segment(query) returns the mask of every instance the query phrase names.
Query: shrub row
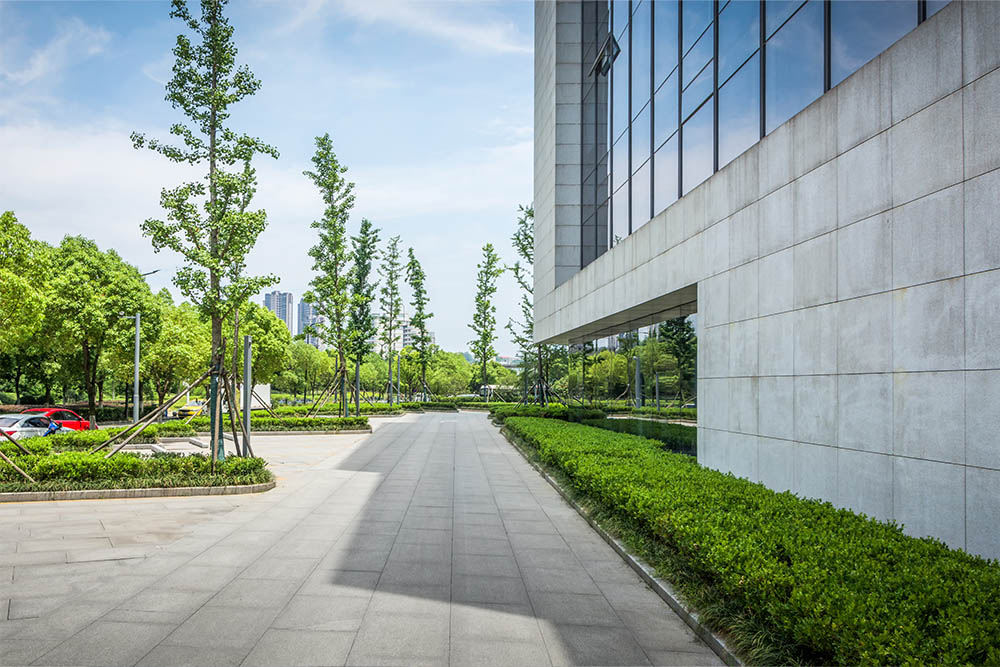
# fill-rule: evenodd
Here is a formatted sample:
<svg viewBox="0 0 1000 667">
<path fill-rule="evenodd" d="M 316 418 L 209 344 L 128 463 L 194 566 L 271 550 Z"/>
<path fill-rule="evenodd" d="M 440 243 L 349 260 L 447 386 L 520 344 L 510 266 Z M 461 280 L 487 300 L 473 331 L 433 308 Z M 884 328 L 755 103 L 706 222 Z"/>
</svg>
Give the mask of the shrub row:
<svg viewBox="0 0 1000 667">
<path fill-rule="evenodd" d="M 36 480 L 37 484 L 30 484 L 8 465 L 0 463 L 0 491 L 57 490 L 96 488 L 138 488 L 192 486 L 214 486 L 264 483 L 273 479 L 262 458 L 230 457 L 216 464 L 215 473 L 211 469 L 211 458 L 202 455 L 156 454 L 148 458 L 132 453 L 121 453 L 107 460 L 102 453 L 65 452 L 43 455 L 22 455 L 13 457 L 18 465 Z"/>
<path fill-rule="evenodd" d="M 369 426 L 367 417 L 361 416 L 344 418 L 340 417 L 286 418 L 276 419 L 272 417 L 260 417 L 251 415 L 251 431 L 320 431 L 363 430 Z M 191 427 L 200 432 L 207 432 L 210 427 L 209 417 L 196 417 L 189 422 Z M 231 428 L 227 417 L 223 427 L 228 432 Z"/>
<path fill-rule="evenodd" d="M 687 574 L 714 589 L 725 605 L 765 626 L 771 641 L 791 648 L 799 661 L 810 664 L 918 664 L 925 663 L 1000 664 L 1000 564 L 952 550 L 937 540 L 908 538 L 896 524 L 879 522 L 824 503 L 769 490 L 764 486 L 699 466 L 692 458 L 662 451 L 655 441 L 580 425 L 534 418 L 510 418 L 506 427 L 537 451 L 540 460 L 563 471 L 574 489 L 652 536 L 680 559 Z"/>
<path fill-rule="evenodd" d="M 695 421 L 697 420 L 697 408 L 664 408 L 658 409 L 654 407 L 646 406 L 647 407 L 634 408 L 624 411 L 632 414 L 654 416 L 669 419 L 681 419 Z"/>
<path fill-rule="evenodd" d="M 499 405 L 491 408 L 490 413 L 491 417 L 494 421 L 502 423 L 512 417 L 542 417 L 567 421 L 578 422 L 589 419 L 601 419 L 606 417 L 606 413 L 602 410 L 594 408 L 569 407 L 561 404 L 550 404 L 546 406 L 530 405 Z"/>
<path fill-rule="evenodd" d="M 104 429 L 83 431 L 62 430 L 55 435 L 30 438 L 22 442 L 28 449 L 43 451 L 64 451 L 89 450 L 123 430 L 122 426 Z M 191 426 L 181 421 L 170 421 L 150 425 L 131 442 L 138 444 L 154 443 L 160 437 L 176 437 L 193 436 L 196 432 Z M 7 447 L 17 450 L 8 442 Z"/>
<path fill-rule="evenodd" d="M 659 441 L 667 449 L 674 452 L 693 456 L 697 456 L 697 428 L 692 426 L 641 419 L 606 419 L 593 419 L 581 420 L 583 424 L 611 431 L 630 434 Z"/>
<path fill-rule="evenodd" d="M 398 405 L 378 404 L 371 404 L 363 403 L 360 407 L 361 415 L 372 414 L 400 414 L 402 411 Z M 298 416 L 305 417 L 313 406 L 312 405 L 280 406 L 272 408 L 278 416 Z M 326 403 L 318 407 L 317 416 L 327 416 L 340 414 L 340 403 Z M 252 410 L 252 416 L 268 416 L 268 411 L 261 409 Z M 349 409 L 354 412 L 353 403 Z"/>
</svg>

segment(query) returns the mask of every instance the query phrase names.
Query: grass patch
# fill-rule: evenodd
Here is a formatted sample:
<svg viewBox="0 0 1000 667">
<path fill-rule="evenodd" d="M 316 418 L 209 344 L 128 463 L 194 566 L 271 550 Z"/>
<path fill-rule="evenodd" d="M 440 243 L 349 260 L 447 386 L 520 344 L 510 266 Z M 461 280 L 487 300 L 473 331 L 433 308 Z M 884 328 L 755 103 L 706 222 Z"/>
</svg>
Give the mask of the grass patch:
<svg viewBox="0 0 1000 667">
<path fill-rule="evenodd" d="M 592 510 L 593 514 L 676 586 L 711 628 L 725 632 L 738 652 L 750 663 L 847 664 L 1000 663 L 1000 564 L 950 549 L 936 539 L 907 537 L 896 524 L 883 523 L 819 501 L 807 500 L 699 466 L 692 457 L 662 451 L 658 442 L 581 425 L 537 418 L 511 417 L 505 425 Z"/>
</svg>

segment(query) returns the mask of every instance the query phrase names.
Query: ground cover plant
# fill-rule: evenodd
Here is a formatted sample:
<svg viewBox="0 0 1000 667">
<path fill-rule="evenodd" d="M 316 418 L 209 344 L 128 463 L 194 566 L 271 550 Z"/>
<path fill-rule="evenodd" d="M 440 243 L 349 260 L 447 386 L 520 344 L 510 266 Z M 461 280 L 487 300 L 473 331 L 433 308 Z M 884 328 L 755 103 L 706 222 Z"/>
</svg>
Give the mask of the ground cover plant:
<svg viewBox="0 0 1000 667">
<path fill-rule="evenodd" d="M 823 664 L 1000 664 L 1000 564 L 953 550 L 935 539 L 907 537 L 897 525 L 881 522 L 823 503 L 769 490 L 762 485 L 702 467 L 691 457 L 663 451 L 657 441 L 552 419 L 510 417 L 504 426 L 542 463 L 561 476 L 568 488 L 610 523 L 684 593 L 710 627 L 725 630 L 748 662 Z"/>
<path fill-rule="evenodd" d="M 632 408 L 623 411 L 629 414 L 656 417 L 667 419 L 680 419 L 693 421 L 697 420 L 697 408 L 668 408 L 664 407 L 659 409 L 649 406 L 644 407 Z"/>
<path fill-rule="evenodd" d="M 360 410 L 361 415 L 393 415 L 400 414 L 404 411 L 398 405 L 361 403 Z M 296 416 L 305 417 L 312 409 L 312 404 L 307 405 L 287 406 L 278 406 L 273 408 L 274 413 L 282 417 L 287 416 Z M 340 414 L 340 405 L 336 403 L 325 403 L 316 409 L 316 416 L 330 416 Z M 261 409 L 256 409 L 251 412 L 253 417 L 268 416 L 268 411 Z M 355 408 L 351 406 L 352 414 Z"/>
<path fill-rule="evenodd" d="M 697 456 L 697 427 L 644 419 L 606 419 L 587 419 L 580 422 L 586 425 L 622 433 L 626 433 L 656 440 L 660 442 L 664 448 L 674 452 L 693 456 Z"/>
<path fill-rule="evenodd" d="M 508 404 L 500 405 L 491 408 L 490 413 L 491 417 L 494 421 L 502 423 L 512 417 L 540 417 L 577 422 L 589 419 L 601 419 L 607 416 L 602 409 L 576 407 L 553 403 L 545 406 L 533 405 L 512 405 Z"/>
<path fill-rule="evenodd" d="M 366 416 L 348 417 L 319 417 L 305 418 L 291 417 L 276 419 L 272 417 L 265 417 L 251 416 L 251 431 L 327 431 L 366 430 L 370 427 Z M 199 432 L 206 432 L 210 427 L 208 417 L 196 417 L 190 421 L 190 426 Z M 232 430 L 227 418 L 224 424 L 226 431 Z"/>
<path fill-rule="evenodd" d="M 24 442 L 31 454 L 25 455 L 8 442 L 0 446 L 8 457 L 35 479 L 36 483 L 29 483 L 7 464 L 0 462 L 0 492 L 49 491 L 101 489 L 166 488 L 190 486 L 215 486 L 255 484 L 268 482 L 273 478 L 263 459 L 257 458 L 230 457 L 217 463 L 213 473 L 211 458 L 201 455 L 157 454 L 147 457 L 125 452 L 106 460 L 103 452 L 92 454 L 82 451 L 57 451 L 53 446 L 50 438 L 34 438 Z"/>
<path fill-rule="evenodd" d="M 87 451 L 105 442 L 124 429 L 122 426 L 96 430 L 80 431 L 64 430 L 49 436 L 29 438 L 22 442 L 30 449 L 37 444 L 44 445 L 45 449 L 59 452 L 64 451 Z M 170 437 L 185 437 L 197 435 L 195 429 L 181 421 L 170 421 L 161 423 L 151 424 L 130 442 L 137 444 L 144 444 L 155 443 L 159 438 Z"/>
</svg>

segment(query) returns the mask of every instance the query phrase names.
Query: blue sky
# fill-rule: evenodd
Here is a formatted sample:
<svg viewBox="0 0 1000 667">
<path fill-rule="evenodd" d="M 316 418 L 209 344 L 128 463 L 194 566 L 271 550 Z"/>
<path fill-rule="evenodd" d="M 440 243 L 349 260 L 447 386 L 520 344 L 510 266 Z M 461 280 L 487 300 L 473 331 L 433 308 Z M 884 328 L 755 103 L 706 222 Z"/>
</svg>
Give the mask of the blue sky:
<svg viewBox="0 0 1000 667">
<path fill-rule="evenodd" d="M 397 3 L 374 0 L 237 0 L 228 8 L 241 63 L 247 63 L 263 83 L 260 93 L 235 107 L 231 126 L 279 147 L 280 160 L 258 161 L 258 204 L 267 210 L 270 224 L 250 258 L 249 271 L 281 275 L 280 289 L 293 292 L 297 303 L 311 276 L 308 249 L 314 238 L 308 224 L 323 213 L 320 197 L 301 172 L 308 167 L 315 135 L 330 132 L 337 154 L 358 186 L 351 232 L 366 216 L 382 229 L 382 238 L 400 234 L 403 246 L 413 246 L 427 273 L 437 342 L 448 350 L 467 350 L 476 265 L 482 244 L 492 241 L 506 261 L 513 261 L 509 240 L 518 206 L 532 197 L 532 5 L 528 2 Z M 134 129 L 157 137 L 182 118 L 163 99 L 179 22 L 168 18 L 169 2 L 0 2 L 0 209 L 13 209 L 34 236 L 57 244 L 64 234 L 82 234 L 116 250 L 143 270 L 162 270 L 149 278 L 154 289 L 169 285 L 178 258 L 165 253 L 155 254 L 138 229 L 142 219 L 159 216 L 158 191 L 191 176 L 158 155 L 133 150 L 128 136 Z M 499 352 L 512 355 L 514 349 L 501 325 L 515 314 L 517 294 L 512 278 L 504 276 L 498 294 Z"/>
</svg>

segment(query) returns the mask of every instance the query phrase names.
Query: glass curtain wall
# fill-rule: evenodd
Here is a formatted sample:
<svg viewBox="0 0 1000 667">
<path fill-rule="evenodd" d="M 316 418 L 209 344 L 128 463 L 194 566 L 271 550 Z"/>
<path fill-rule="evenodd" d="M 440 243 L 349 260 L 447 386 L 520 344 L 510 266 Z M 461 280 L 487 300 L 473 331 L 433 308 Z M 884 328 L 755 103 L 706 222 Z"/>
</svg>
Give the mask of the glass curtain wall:
<svg viewBox="0 0 1000 667">
<path fill-rule="evenodd" d="M 881 52 L 947 3 L 941 0 L 613 0 L 583 0 L 583 46 L 581 206 L 581 268 L 633 232 Z"/>
</svg>

